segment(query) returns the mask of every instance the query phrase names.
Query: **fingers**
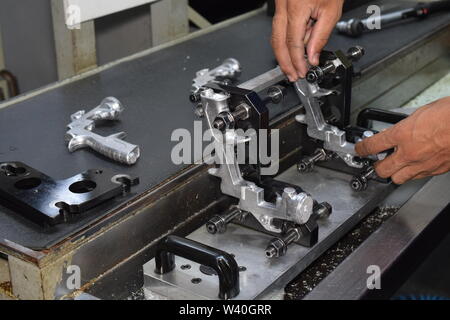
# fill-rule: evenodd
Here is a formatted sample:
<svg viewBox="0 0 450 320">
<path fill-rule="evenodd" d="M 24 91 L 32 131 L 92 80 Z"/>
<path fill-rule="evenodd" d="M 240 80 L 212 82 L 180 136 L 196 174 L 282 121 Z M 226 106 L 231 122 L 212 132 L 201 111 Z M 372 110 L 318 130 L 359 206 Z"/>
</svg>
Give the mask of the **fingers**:
<svg viewBox="0 0 450 320">
<path fill-rule="evenodd" d="M 308 25 L 311 15 L 311 10 L 308 8 L 300 7 L 301 3 L 297 1 L 288 1 L 288 20 L 286 40 L 292 62 L 297 72 L 297 76 L 301 78 L 305 77 L 308 70 L 308 65 L 305 56 L 305 46 L 304 42 Z"/>
<path fill-rule="evenodd" d="M 420 172 L 420 173 L 413 178 L 413 180 L 417 180 L 425 178 L 432 176 L 435 176 L 440 175 L 446 173 L 450 171 L 450 164 L 443 164 L 445 165 L 440 165 L 436 168 L 433 170 L 429 170 Z"/>
<path fill-rule="evenodd" d="M 371 155 L 375 155 L 384 151 L 391 149 L 397 145 L 395 140 L 394 133 L 394 126 L 388 129 L 369 138 L 365 139 L 361 142 L 356 145 L 356 151 L 360 156 L 365 157 Z"/>
<path fill-rule="evenodd" d="M 404 166 L 397 171 L 391 174 L 392 181 L 396 184 L 400 185 L 410 180 L 415 180 L 422 179 L 427 177 L 439 175 L 448 172 L 450 168 L 450 164 L 441 162 L 431 158 L 430 160 L 411 163 Z M 385 171 L 386 175 L 379 176 L 385 178 L 390 172 L 395 171 L 392 169 L 388 171 Z M 381 162 L 377 169 L 377 174 L 379 174 L 378 170 Z M 385 168 L 382 170 L 386 170 Z"/>
<path fill-rule="evenodd" d="M 406 166 L 394 174 L 392 176 L 392 180 L 395 184 L 400 185 L 405 183 L 410 180 L 411 180 L 416 177 L 422 172 L 422 165 L 418 164 L 416 165 Z"/>
<path fill-rule="evenodd" d="M 276 0 L 276 13 L 273 20 L 272 45 L 277 60 L 279 64 L 281 69 L 286 75 L 291 82 L 297 80 L 298 76 L 297 72 L 292 63 L 286 41 L 286 37 L 288 21 L 287 6 L 287 0 Z"/>
<path fill-rule="evenodd" d="M 327 11 L 318 17 L 317 21 L 313 28 L 307 51 L 308 55 L 309 63 L 316 66 L 319 64 L 320 54 L 322 50 L 326 45 L 333 30 L 336 24 L 338 17 L 333 11 Z"/>
<path fill-rule="evenodd" d="M 389 156 L 385 159 L 376 163 L 375 165 L 375 169 L 377 173 L 378 176 L 382 178 L 388 178 L 408 165 L 408 163 L 404 161 L 400 155 L 398 151 L 393 154 Z"/>
<path fill-rule="evenodd" d="M 306 32 L 304 40 L 305 47 L 307 45 L 311 37 L 311 34 L 313 29 L 314 21 L 312 20 L 310 20 L 307 26 Z"/>
</svg>

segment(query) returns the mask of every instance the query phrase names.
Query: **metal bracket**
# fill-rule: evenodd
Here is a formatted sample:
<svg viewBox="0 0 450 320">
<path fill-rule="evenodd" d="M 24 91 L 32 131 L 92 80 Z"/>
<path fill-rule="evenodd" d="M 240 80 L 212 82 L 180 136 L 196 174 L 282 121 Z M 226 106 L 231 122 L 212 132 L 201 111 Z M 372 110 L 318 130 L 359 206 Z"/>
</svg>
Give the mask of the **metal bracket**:
<svg viewBox="0 0 450 320">
<path fill-rule="evenodd" d="M 58 181 L 20 162 L 0 163 L 0 199 L 6 200 L 1 203 L 7 207 L 11 207 L 16 212 L 43 226 L 60 224 L 69 220 L 74 216 L 82 213 L 110 199 L 130 191 L 131 186 L 139 184 L 139 179 L 125 175 L 118 175 L 105 170 L 90 170 L 67 179 Z"/>
<path fill-rule="evenodd" d="M 200 101 L 200 95 L 201 91 L 205 89 L 205 86 L 211 83 L 218 83 L 227 84 L 231 81 L 236 80 L 240 75 L 242 71 L 239 61 L 233 58 L 228 58 L 219 66 L 211 70 L 209 69 L 203 69 L 197 72 L 195 77 L 193 81 L 190 98 L 191 102 L 195 103 Z"/>
<path fill-rule="evenodd" d="M 313 212 L 314 202 L 311 196 L 303 192 L 297 193 L 296 189 L 288 188 L 284 189 L 281 195 L 277 195 L 275 202 L 268 202 L 264 200 L 265 189 L 252 182 L 248 181 L 244 179 L 235 153 L 233 148 L 239 143 L 244 143 L 248 141 L 239 136 L 234 130 L 228 130 L 221 132 L 215 128 L 214 124 L 219 115 L 224 113 L 233 114 L 229 106 L 230 93 L 226 92 L 216 92 L 212 89 L 207 89 L 201 92 L 201 98 L 209 128 L 213 131 L 213 136 L 219 144 L 225 142 L 225 146 L 220 151 L 216 150 L 216 157 L 222 156 L 223 163 L 217 168 L 213 168 L 209 170 L 210 174 L 215 176 L 221 178 L 221 191 L 225 194 L 239 199 L 238 208 L 244 211 L 250 212 L 267 231 L 280 234 L 284 231 L 275 221 L 279 219 L 291 221 L 297 224 L 305 224 L 310 218 Z M 257 112 L 253 108 L 251 112 Z"/>
</svg>

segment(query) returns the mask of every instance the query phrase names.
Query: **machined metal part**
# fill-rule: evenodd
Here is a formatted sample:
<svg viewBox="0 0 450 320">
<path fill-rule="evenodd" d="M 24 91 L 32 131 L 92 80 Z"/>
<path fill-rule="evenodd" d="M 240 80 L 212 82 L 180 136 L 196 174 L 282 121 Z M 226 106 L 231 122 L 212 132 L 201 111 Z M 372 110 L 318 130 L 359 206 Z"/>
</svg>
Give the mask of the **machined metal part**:
<svg viewBox="0 0 450 320">
<path fill-rule="evenodd" d="M 330 158 L 329 157 L 328 153 L 323 149 L 320 148 L 316 150 L 316 151 L 313 155 L 305 157 L 298 163 L 297 168 L 300 173 L 303 173 L 311 171 L 316 163 L 321 161 L 325 161 Z"/>
<path fill-rule="evenodd" d="M 224 233 L 227 229 L 227 225 L 237 218 L 243 214 L 242 210 L 236 207 L 232 207 L 229 212 L 226 213 L 221 215 L 216 215 L 212 218 L 206 223 L 206 228 L 209 233 L 213 234 L 220 233 Z"/>
<path fill-rule="evenodd" d="M 201 92 L 207 84 L 212 83 L 225 83 L 236 80 L 240 75 L 242 71 L 239 61 L 233 58 L 228 58 L 219 66 L 211 70 L 209 69 L 205 69 L 198 71 L 195 78 L 193 79 L 193 83 L 190 98 L 192 103 L 199 102 L 201 98 L 200 95 Z"/>
<path fill-rule="evenodd" d="M 307 73 L 306 78 L 307 81 L 313 83 L 322 81 L 323 77 L 328 74 L 335 72 L 338 67 L 342 65 L 341 60 L 337 57 L 332 60 L 327 62 L 322 66 L 316 66 L 312 67 Z M 364 56 L 365 52 L 364 48 L 359 46 L 355 46 L 350 48 L 347 52 L 346 56 L 349 61 L 354 62 L 358 61 Z"/>
<path fill-rule="evenodd" d="M 336 153 L 349 167 L 362 169 L 365 162 L 360 160 L 355 150 L 355 144 L 348 141 L 346 132 L 337 127 L 326 122 L 321 107 L 319 99 L 328 96 L 337 94 L 336 91 L 321 88 L 319 84 L 324 75 L 335 72 L 343 63 L 340 59 L 347 59 L 352 62 L 359 60 L 365 53 L 363 47 L 355 46 L 348 50 L 346 57 L 336 57 L 332 60 L 325 63 L 324 66 L 311 68 L 306 79 L 300 79 L 293 84 L 305 110 L 305 114 L 297 116 L 296 120 L 307 125 L 307 132 L 310 137 L 323 142 L 323 148 L 327 151 Z M 304 168 L 307 170 L 308 166 Z"/>
<path fill-rule="evenodd" d="M 83 269 L 82 285 L 96 282 L 90 289 L 102 297 L 118 298 L 131 293 L 129 288 L 139 285 L 143 277 L 134 268 L 134 263 L 127 260 L 129 256 L 142 260 L 149 252 L 153 239 L 161 237 L 166 231 L 175 229 L 178 222 L 189 224 L 196 212 L 205 212 L 198 202 L 182 211 L 172 207 L 174 203 L 179 202 L 179 197 L 188 199 L 200 193 L 202 201 L 210 200 L 200 203 L 210 210 L 215 194 L 205 187 L 210 180 L 202 174 L 200 179 L 191 172 L 183 171 L 183 177 L 191 175 L 187 180 L 195 181 L 196 185 L 178 189 L 179 177 L 164 182 L 158 189 L 139 198 L 149 205 L 158 199 L 163 198 L 164 205 L 154 205 L 138 210 L 139 215 L 130 214 L 130 219 L 118 219 L 131 212 L 129 206 L 110 215 L 108 219 L 94 226 L 96 231 L 101 228 L 105 231 L 94 233 L 91 227 L 80 232 L 75 241 L 64 240 L 64 245 L 70 243 L 72 264 L 78 265 Z M 374 107 L 382 106 L 388 108 L 399 105 L 408 101 L 443 75 L 448 69 L 448 64 L 442 55 L 448 53 L 448 27 L 441 25 L 432 31 L 394 52 L 387 57 L 363 68 L 363 77 L 356 82 L 354 115 L 369 103 Z M 2 105 L 0 108 L 16 104 L 24 100 L 37 101 L 41 93 L 52 89 L 57 93 L 74 83 L 86 83 L 90 79 L 77 79 L 48 87 Z M 152 224 L 157 216 L 169 211 L 174 213 L 170 219 L 165 219 L 163 223 L 149 230 L 148 225 Z M 49 256 L 61 258 L 67 251 L 49 249 L 45 255 L 45 260 Z M 168 184 L 177 192 L 167 200 L 160 188 L 166 190 Z M 129 236 L 130 227 L 134 230 L 135 237 L 124 246 L 117 247 L 117 243 L 124 242 Z M 5 242 L 1 244 L 4 251 L 12 250 L 13 244 Z M 57 291 L 66 290 L 65 283 L 66 278 L 62 279 Z M 28 256 L 28 252 L 23 248 L 17 255 Z M 90 263 L 94 257 L 103 263 Z M 130 63 L 127 68 L 131 70 L 136 64 Z M 101 281 L 96 281 L 99 274 L 104 276 Z M 83 237 L 88 244 L 81 246 Z M 389 77 L 391 73 L 396 73 L 397 77 Z M 312 192 L 307 183 L 305 189 Z M 102 73 L 94 71 L 100 77 Z M 348 180 L 342 187 L 348 186 Z M 248 23 L 244 20 L 240 25 Z M 281 73 L 279 78 L 285 78 Z M 321 184 L 328 184 L 326 180 Z M 402 90 L 398 89 L 399 84 Z M 109 254 L 114 251 L 114 255 Z"/>
<path fill-rule="evenodd" d="M 316 219 L 319 220 L 327 219 L 331 215 L 333 210 L 331 205 L 327 202 L 323 202 L 315 205 L 314 210 L 314 214 Z"/>
<path fill-rule="evenodd" d="M 87 113 L 84 111 L 79 111 L 71 116 L 72 121 L 68 126 L 68 130 L 65 136 L 69 151 L 72 152 L 84 148 L 90 148 L 103 155 L 115 161 L 126 164 L 131 165 L 135 164 L 140 156 L 140 150 L 139 146 L 127 142 L 123 140 L 126 136 L 125 132 L 118 133 L 105 137 L 99 135 L 92 132 L 99 121 L 111 121 L 118 120 L 124 109 L 120 101 L 113 97 L 108 97 L 103 100 L 99 106 Z"/>
<path fill-rule="evenodd" d="M 278 85 L 277 85 L 269 87 L 267 93 L 268 97 L 272 103 L 277 104 L 281 103 L 283 101 L 285 93 L 285 87 Z"/>
<path fill-rule="evenodd" d="M 314 202 L 311 196 L 305 193 L 298 193 L 294 190 L 289 188 L 285 189 L 282 195 L 277 197 L 275 203 L 264 201 L 264 189 L 251 182 L 247 181 L 242 178 L 241 172 L 238 164 L 223 164 L 219 169 L 215 168 L 209 170 L 210 174 L 221 178 L 221 189 L 224 194 L 232 196 L 239 199 L 239 208 L 244 211 L 251 213 L 268 232 L 281 233 L 282 229 L 275 224 L 274 220 L 279 219 L 291 221 L 300 224 L 306 223 L 312 215 Z"/>
<path fill-rule="evenodd" d="M 267 257 L 270 258 L 280 257 L 285 255 L 287 251 L 289 245 L 300 239 L 301 235 L 301 231 L 297 228 L 293 228 L 287 231 L 283 237 L 273 239 L 270 243 L 265 252 Z"/>
<path fill-rule="evenodd" d="M 356 191 L 363 191 L 367 189 L 368 184 L 369 180 L 377 176 L 374 168 L 373 166 L 369 166 L 369 167 L 364 169 L 360 174 L 353 177 L 350 183 L 351 188 Z"/>
<path fill-rule="evenodd" d="M 264 200 L 264 189 L 254 183 L 244 179 L 234 149 L 234 145 L 247 141 L 237 135 L 236 131 L 228 130 L 221 137 L 215 136 L 216 140 L 221 142 L 225 141 L 226 147 L 222 148 L 221 155 L 216 154 L 216 157 L 222 156 L 223 162 L 219 168 L 213 168 L 209 169 L 210 174 L 220 178 L 221 180 L 221 191 L 225 194 L 233 197 L 239 199 L 238 209 L 251 213 L 267 231 L 278 233 L 282 232 L 281 228 L 273 220 L 280 219 L 291 221 L 300 224 L 306 223 L 312 215 L 314 201 L 311 196 L 303 192 L 297 193 L 295 189 L 290 188 L 286 188 L 280 196 L 279 194 L 274 202 L 268 202 Z M 202 103 L 204 107 L 206 118 L 210 129 L 216 128 L 215 124 L 218 118 L 224 121 L 224 118 L 219 117 L 222 114 L 232 114 L 228 104 L 229 94 L 215 92 L 211 89 L 207 89 L 201 93 Z"/>
<path fill-rule="evenodd" d="M 273 236 L 231 222 L 224 234 L 211 234 L 202 226 L 186 238 L 215 247 L 234 255 L 237 263 L 241 270 L 246 270 L 240 272 L 240 293 L 234 300 L 257 299 L 270 299 L 284 292 L 284 287 L 321 255 L 340 238 L 354 227 L 362 217 L 370 213 L 387 194 L 392 190 L 392 186 L 376 182 L 370 185 L 368 191 L 357 194 L 347 187 L 350 176 L 346 174 L 318 167 L 316 171 L 303 176 L 298 175 L 294 166 L 280 176 L 280 180 L 295 184 L 300 184 L 320 199 L 327 199 L 332 192 L 340 196 L 330 199 L 330 203 L 333 207 L 333 213 L 329 221 L 318 220 L 319 228 L 319 242 L 311 248 L 304 247 L 295 243 L 290 244 L 287 255 L 280 259 L 268 259 L 265 252 Z M 161 298 L 166 299 L 217 299 L 218 283 L 217 276 L 203 273 L 200 265 L 182 257 L 175 257 L 175 272 L 161 276 L 155 273 L 155 263 L 154 259 L 144 265 L 144 289 L 147 299 Z M 201 283 L 193 284 L 192 279 L 201 279 Z M 181 268 L 186 265 L 190 265 L 189 269 Z"/>
<path fill-rule="evenodd" d="M 324 118 L 318 98 L 335 93 L 330 90 L 321 89 L 317 83 L 311 83 L 304 79 L 299 79 L 294 85 L 297 93 L 305 110 L 305 116 L 302 115 L 296 118 L 296 120 L 307 125 L 307 132 L 309 137 L 322 141 L 323 141 L 325 150 L 335 152 L 339 157 L 343 159 L 348 166 L 356 168 L 362 168 L 364 164 L 355 159 L 357 156 L 354 143 L 347 142 L 346 133 L 338 128 L 327 123 Z"/>
<path fill-rule="evenodd" d="M 124 175 L 115 174 L 107 170 L 89 170 L 70 178 L 58 181 L 20 162 L 0 163 L 0 197 L 4 200 L 1 204 L 17 209 L 16 211 L 33 221 L 44 226 L 62 223 L 67 221 L 77 214 L 81 214 L 105 201 L 130 191 L 130 187 L 139 183 L 139 179 Z"/>
<path fill-rule="evenodd" d="M 218 115 L 212 124 L 213 128 L 223 132 L 229 129 L 234 129 L 237 122 L 241 120 L 245 120 L 248 119 L 251 111 L 251 107 L 244 103 L 242 103 L 236 107 L 235 111 L 231 113 L 229 112 L 223 112 Z"/>
</svg>

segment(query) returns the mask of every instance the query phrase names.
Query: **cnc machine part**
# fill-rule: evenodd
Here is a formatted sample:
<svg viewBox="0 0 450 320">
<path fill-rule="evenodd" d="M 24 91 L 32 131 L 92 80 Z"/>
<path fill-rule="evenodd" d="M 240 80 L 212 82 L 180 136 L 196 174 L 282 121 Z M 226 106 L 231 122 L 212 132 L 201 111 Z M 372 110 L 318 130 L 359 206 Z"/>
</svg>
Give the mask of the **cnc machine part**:
<svg viewBox="0 0 450 320">
<path fill-rule="evenodd" d="M 212 234 L 221 233 L 225 233 L 227 229 L 227 225 L 233 221 L 235 219 L 242 215 L 243 213 L 240 209 L 236 207 L 232 207 L 228 213 L 221 215 L 216 215 L 207 222 L 206 227 L 207 231 Z"/>
<path fill-rule="evenodd" d="M 90 170 L 67 179 L 61 180 L 56 180 L 20 162 L 0 163 L 0 197 L 2 204 L 13 209 L 34 222 L 43 226 L 54 225 L 68 221 L 73 217 L 86 211 L 110 199 L 129 192 L 131 187 L 139 183 L 139 179 L 124 175 L 118 175 L 106 170 Z"/>
<path fill-rule="evenodd" d="M 174 236 L 168 236 L 158 243 L 155 256 L 155 273 L 161 276 L 175 271 L 175 256 L 179 256 L 207 267 L 213 269 L 218 276 L 219 280 L 219 299 L 226 300 L 232 299 L 239 295 L 240 291 L 239 272 L 238 266 L 233 256 L 228 253 L 192 240 L 187 239 Z M 201 280 L 192 279 L 193 283 L 199 283 Z"/>
<path fill-rule="evenodd" d="M 219 66 L 211 70 L 209 69 L 204 69 L 197 72 L 196 76 L 193 80 L 193 83 L 190 98 L 191 103 L 197 103 L 201 100 L 200 94 L 207 84 L 212 83 L 217 83 L 228 84 L 233 81 L 237 79 L 240 75 L 242 71 L 239 61 L 233 58 L 228 58 Z"/>
<path fill-rule="evenodd" d="M 312 68 L 308 73 L 307 79 L 299 79 L 294 86 L 305 110 L 305 115 L 297 116 L 297 121 L 306 124 L 309 137 L 323 142 L 323 148 L 327 151 L 336 153 L 348 166 L 363 169 L 364 163 L 359 160 L 356 153 L 354 143 L 350 143 L 347 139 L 346 132 L 336 126 L 328 124 L 325 120 L 319 99 L 328 96 L 337 94 L 334 90 L 324 89 L 318 86 L 325 76 L 335 73 L 340 68 L 346 66 L 351 72 L 351 62 L 358 61 L 365 53 L 362 47 L 357 46 L 350 48 L 345 56 L 339 52 L 334 55 L 333 60 L 325 62 L 322 66 Z M 345 85 L 351 86 L 351 81 Z"/>
<path fill-rule="evenodd" d="M 281 233 L 282 229 L 274 222 L 278 219 L 292 221 L 299 224 L 303 224 L 307 222 L 313 213 L 313 200 L 311 196 L 303 192 L 297 193 L 295 189 L 289 188 L 285 188 L 282 194 L 277 195 L 275 202 L 269 202 L 265 201 L 265 190 L 255 183 L 244 179 L 238 161 L 234 152 L 234 146 L 238 143 L 243 143 L 248 141 L 238 136 L 235 130 L 226 130 L 227 131 L 222 133 L 224 137 L 216 137 L 219 141 L 223 141 L 232 147 L 225 147 L 221 150 L 225 163 L 221 164 L 219 168 L 213 168 L 209 170 L 210 174 L 215 176 L 221 178 L 221 192 L 232 197 L 239 199 L 238 209 L 251 213 L 267 231 L 275 233 Z M 244 104 L 250 108 L 245 108 L 246 112 L 246 118 L 251 117 L 262 112 L 263 117 L 257 117 L 259 122 L 263 121 L 264 124 L 260 123 L 257 128 L 268 128 L 268 123 L 267 112 L 258 96 L 250 91 L 237 88 L 232 89 L 228 88 L 230 92 L 217 92 L 212 89 L 205 90 L 201 93 L 202 103 L 204 107 L 206 119 L 210 128 L 217 128 L 217 120 L 224 121 L 223 114 L 231 114 L 237 111 L 231 111 L 228 101 L 231 99 L 230 91 L 234 91 L 237 96 L 240 92 L 247 101 L 242 101 L 238 104 L 237 109 Z M 226 126 L 227 129 L 232 127 Z"/>
<path fill-rule="evenodd" d="M 87 113 L 84 111 L 79 111 L 71 116 L 72 121 L 68 126 L 68 130 L 65 137 L 70 153 L 83 148 L 88 147 L 109 158 L 115 161 L 126 164 L 131 165 L 135 164 L 140 156 L 140 150 L 139 146 L 131 144 L 123 140 L 126 135 L 125 131 L 106 137 L 101 136 L 92 132 L 98 122 L 103 121 L 113 121 L 119 118 L 124 109 L 120 101 L 113 97 L 108 97 L 103 100 L 99 106 Z"/>
</svg>

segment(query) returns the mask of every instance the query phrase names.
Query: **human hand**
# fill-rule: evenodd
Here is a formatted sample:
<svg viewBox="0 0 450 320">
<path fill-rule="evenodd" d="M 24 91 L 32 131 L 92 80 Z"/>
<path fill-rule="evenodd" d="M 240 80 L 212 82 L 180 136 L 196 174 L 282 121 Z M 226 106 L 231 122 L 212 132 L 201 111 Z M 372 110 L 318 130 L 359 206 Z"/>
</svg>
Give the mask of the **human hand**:
<svg viewBox="0 0 450 320">
<path fill-rule="evenodd" d="M 276 0 L 276 12 L 273 21 L 272 45 L 281 69 L 292 82 L 305 77 L 308 70 L 308 66 L 305 56 L 305 45 L 310 64 L 315 66 L 319 64 L 320 53 L 328 41 L 331 33 L 341 16 L 344 0 Z"/>
<path fill-rule="evenodd" d="M 394 183 L 398 184 L 402 184 L 412 179 L 417 179 L 442 174 L 450 171 L 450 96 L 430 104 L 419 109 L 409 117 L 390 128 L 378 134 L 364 140 L 356 145 L 356 150 L 359 155 L 364 157 L 370 155 L 374 155 L 395 147 L 395 152 L 383 160 L 376 163 L 375 168 L 378 175 L 383 178 L 387 178 L 391 177 Z"/>
</svg>

